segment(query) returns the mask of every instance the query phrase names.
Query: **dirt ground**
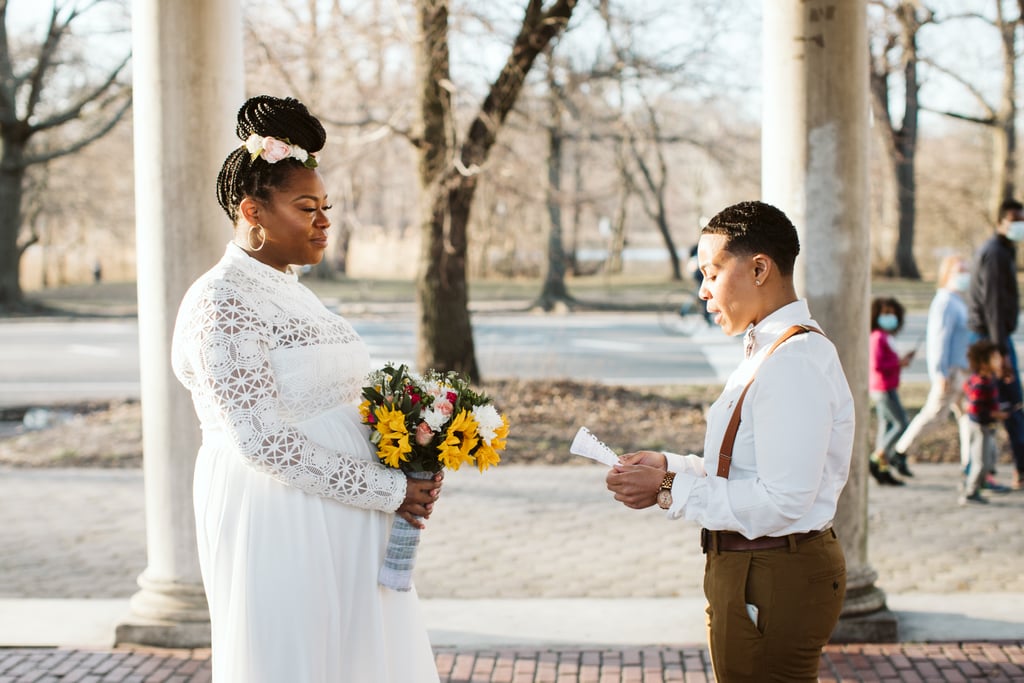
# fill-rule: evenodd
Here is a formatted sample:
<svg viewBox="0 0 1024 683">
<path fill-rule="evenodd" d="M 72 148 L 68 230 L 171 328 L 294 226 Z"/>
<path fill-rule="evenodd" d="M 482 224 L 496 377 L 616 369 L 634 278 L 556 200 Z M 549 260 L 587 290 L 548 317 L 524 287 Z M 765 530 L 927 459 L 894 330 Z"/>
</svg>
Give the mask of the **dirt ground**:
<svg viewBox="0 0 1024 683">
<path fill-rule="evenodd" d="M 568 446 L 579 425 L 586 425 L 618 453 L 643 448 L 702 453 L 705 410 L 720 390 L 719 386 L 694 387 L 680 386 L 629 388 L 560 381 L 503 381 L 486 383 L 483 388 L 507 416 L 512 427 L 502 462 L 556 464 L 579 462 L 583 459 L 568 454 Z M 75 415 L 68 421 L 45 429 L 20 431 L 0 438 L 0 464 L 36 467 L 140 467 L 142 450 L 140 405 L 136 402 L 49 407 Z M 919 440 L 910 455 L 912 461 L 958 462 L 958 436 L 952 420 Z M 901 392 L 910 415 L 917 411 L 925 396 L 927 386 L 908 385 Z M 9 411 L 7 419 L 21 419 L 16 411 Z M 872 424 L 869 440 L 873 441 L 874 433 Z"/>
</svg>

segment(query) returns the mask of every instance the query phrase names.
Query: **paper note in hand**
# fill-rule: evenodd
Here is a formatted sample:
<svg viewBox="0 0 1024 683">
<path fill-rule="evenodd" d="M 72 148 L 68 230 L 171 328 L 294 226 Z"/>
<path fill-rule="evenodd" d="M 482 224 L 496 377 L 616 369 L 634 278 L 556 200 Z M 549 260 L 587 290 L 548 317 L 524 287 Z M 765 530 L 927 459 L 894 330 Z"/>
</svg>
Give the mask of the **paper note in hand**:
<svg viewBox="0 0 1024 683">
<path fill-rule="evenodd" d="M 602 442 L 595 437 L 586 427 L 580 427 L 570 447 L 570 453 L 592 459 L 610 467 L 620 462 L 618 455 Z"/>
</svg>

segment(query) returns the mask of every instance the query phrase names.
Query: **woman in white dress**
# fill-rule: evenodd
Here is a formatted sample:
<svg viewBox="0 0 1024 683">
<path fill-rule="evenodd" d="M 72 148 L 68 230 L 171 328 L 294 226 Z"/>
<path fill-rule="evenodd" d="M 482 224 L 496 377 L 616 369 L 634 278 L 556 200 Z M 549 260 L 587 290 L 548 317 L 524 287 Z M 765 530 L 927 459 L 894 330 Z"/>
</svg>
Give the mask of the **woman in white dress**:
<svg viewBox="0 0 1024 683">
<path fill-rule="evenodd" d="M 239 111 L 236 131 L 243 144 L 228 156 L 217 180 L 218 199 L 234 225 L 234 236 L 221 260 L 190 287 L 179 309 L 172 350 L 174 372 L 191 393 L 204 436 L 195 467 L 194 500 L 201 570 L 211 612 L 213 680 L 217 683 L 415 683 L 439 681 L 415 590 L 399 592 L 378 586 L 377 577 L 395 513 L 421 527 L 441 489 L 441 475 L 423 482 L 381 465 L 374 454 L 356 407 L 369 366 L 368 350 L 348 322 L 327 310 L 311 291 L 299 283 L 290 266 L 320 263 L 327 245 L 328 201 L 315 156 L 326 140 L 322 125 L 296 100 L 262 96 L 249 99 Z"/>
</svg>

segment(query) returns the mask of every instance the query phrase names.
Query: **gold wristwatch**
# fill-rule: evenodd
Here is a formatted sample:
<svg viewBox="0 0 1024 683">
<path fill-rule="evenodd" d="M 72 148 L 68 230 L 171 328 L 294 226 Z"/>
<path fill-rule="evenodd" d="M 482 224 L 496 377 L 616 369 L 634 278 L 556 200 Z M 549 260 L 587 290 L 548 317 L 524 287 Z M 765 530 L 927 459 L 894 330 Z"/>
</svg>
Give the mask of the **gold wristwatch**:
<svg viewBox="0 0 1024 683">
<path fill-rule="evenodd" d="M 671 490 L 675 475 L 675 472 L 667 472 L 662 481 L 657 497 L 657 503 L 659 507 L 666 510 L 670 508 L 673 502 Z"/>
</svg>

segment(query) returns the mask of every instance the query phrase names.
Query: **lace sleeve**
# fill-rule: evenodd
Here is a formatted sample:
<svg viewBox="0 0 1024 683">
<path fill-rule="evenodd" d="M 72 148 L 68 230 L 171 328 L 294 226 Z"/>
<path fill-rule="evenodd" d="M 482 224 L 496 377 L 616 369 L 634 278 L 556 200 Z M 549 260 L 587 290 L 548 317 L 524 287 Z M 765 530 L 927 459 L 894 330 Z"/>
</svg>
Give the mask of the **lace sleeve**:
<svg viewBox="0 0 1024 683">
<path fill-rule="evenodd" d="M 192 392 L 201 420 L 220 422 L 244 459 L 253 467 L 284 483 L 310 493 L 361 508 L 394 511 L 401 505 L 406 493 L 406 478 L 401 472 L 328 449 L 314 442 L 280 418 L 277 382 L 268 356 L 273 337 L 266 322 L 235 293 L 228 294 L 222 291 L 212 296 L 207 293 L 194 302 L 175 332 L 180 364 L 187 368 L 179 371 L 179 375 Z"/>
</svg>

